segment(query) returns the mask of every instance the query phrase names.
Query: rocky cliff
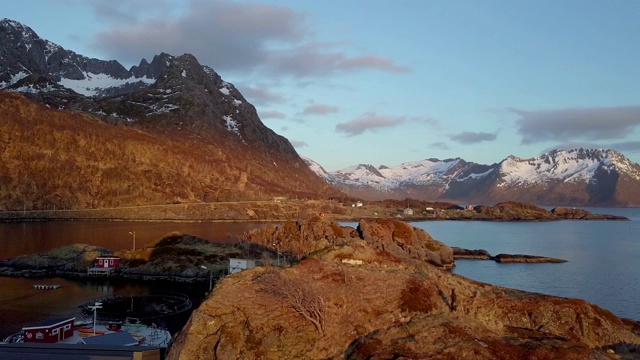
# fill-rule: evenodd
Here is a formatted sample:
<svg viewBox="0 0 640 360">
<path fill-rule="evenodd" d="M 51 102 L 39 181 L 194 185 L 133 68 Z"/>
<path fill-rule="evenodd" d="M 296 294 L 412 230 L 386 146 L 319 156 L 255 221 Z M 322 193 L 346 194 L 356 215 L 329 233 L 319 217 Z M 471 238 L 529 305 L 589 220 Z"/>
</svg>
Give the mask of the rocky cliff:
<svg viewBox="0 0 640 360">
<path fill-rule="evenodd" d="M 608 311 L 581 300 L 561 298 L 512 290 L 468 280 L 419 260 L 412 251 L 387 251 L 356 235 L 359 230 L 367 234 L 367 227 L 380 230 L 398 228 L 394 225 L 360 224 L 358 231 L 322 222 L 292 226 L 287 237 L 283 231 L 271 231 L 274 237 L 262 241 L 281 240 L 283 248 L 290 237 L 293 244 L 301 239 L 316 244 L 327 241 L 326 247 L 309 254 L 300 262 L 288 267 L 260 267 L 229 276 L 220 281 L 208 299 L 195 311 L 169 351 L 168 359 L 463 359 L 609 359 L 618 357 L 633 358 L 640 345 L 640 326 L 632 321 L 619 319 Z"/>
<path fill-rule="evenodd" d="M 422 229 L 415 228 L 405 222 L 388 219 L 377 219 L 361 220 L 356 228 L 341 226 L 335 222 L 325 221 L 318 217 L 309 220 L 293 222 L 286 222 L 280 226 L 272 225 L 259 229 L 253 230 L 246 235 L 246 240 L 252 243 L 275 248 L 285 256 L 291 255 L 292 259 L 297 260 L 330 246 L 340 245 L 346 240 L 355 238 L 365 240 L 371 247 L 408 261 L 426 262 L 439 267 L 448 268 L 455 266 L 452 248 L 434 239 Z"/>
</svg>

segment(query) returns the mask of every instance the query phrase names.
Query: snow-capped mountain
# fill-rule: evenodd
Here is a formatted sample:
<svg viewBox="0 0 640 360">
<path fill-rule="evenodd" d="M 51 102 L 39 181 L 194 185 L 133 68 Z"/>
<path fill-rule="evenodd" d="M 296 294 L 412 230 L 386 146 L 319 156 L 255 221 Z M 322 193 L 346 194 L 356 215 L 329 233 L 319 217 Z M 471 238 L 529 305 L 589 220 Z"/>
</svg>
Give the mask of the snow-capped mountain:
<svg viewBox="0 0 640 360">
<path fill-rule="evenodd" d="M 83 56 L 39 37 L 31 28 L 13 20 L 3 19 L 0 23 L 0 93 L 3 99 L 16 99 L 13 93 L 19 93 L 22 105 L 28 107 L 25 97 L 55 110 L 68 110 L 75 114 L 91 115 L 90 120 L 99 119 L 109 125 L 125 125 L 143 133 L 148 142 L 163 146 L 169 141 L 178 141 L 191 147 L 192 160 L 209 158 L 213 176 L 189 189 L 174 190 L 193 198 L 212 197 L 204 194 L 217 194 L 216 198 L 250 198 L 270 195 L 318 198 L 338 193 L 310 171 L 287 139 L 277 134 L 262 123 L 254 106 L 248 102 L 234 85 L 224 80 L 210 67 L 200 64 L 192 54 L 176 56 L 164 53 L 154 56 L 150 62 L 144 59 L 128 70 L 115 60 L 106 61 Z M 148 184 L 174 186 L 164 181 L 149 179 Z M 61 185 L 61 191 L 72 194 L 77 189 L 69 189 Z M 47 116 L 34 113 L 42 121 L 47 121 Z M 3 171 L 4 167 L 0 166 L 0 178 L 7 176 Z M 170 160 L 185 154 L 174 155 L 167 154 Z M 102 143 L 98 136 L 95 144 Z"/>
<path fill-rule="evenodd" d="M 173 131 L 189 129 L 198 136 L 216 137 L 224 133 L 233 136 L 242 144 L 261 147 L 266 154 L 280 153 L 304 168 L 304 165 L 287 139 L 276 134 L 261 122 L 255 109 L 231 83 L 225 81 L 210 67 L 199 64 L 196 58 L 189 54 L 174 56 L 164 53 L 155 56 L 150 63 L 143 59 L 128 70 L 115 60 L 106 61 L 83 56 L 39 37 L 31 28 L 13 20 L 3 19 L 0 23 L 0 90 L 19 92 L 30 98 L 54 108 L 86 112 L 112 123 L 129 123 L 161 125 L 171 125 Z M 200 131 L 203 126 L 214 131 Z"/>
<path fill-rule="evenodd" d="M 467 162 L 459 158 L 442 160 L 432 159 L 404 163 L 393 167 L 381 166 L 377 168 L 371 165 L 362 164 L 329 173 L 316 163 L 309 167 L 327 181 L 352 195 L 368 199 L 403 198 L 407 197 L 428 200 L 450 200 L 470 202 L 492 202 L 512 200 L 546 204 L 630 206 L 640 204 L 640 166 L 630 161 L 622 154 L 614 150 L 592 149 L 576 149 L 572 150 L 554 150 L 533 158 L 526 159 L 510 156 L 495 165 L 483 165 Z"/>
</svg>

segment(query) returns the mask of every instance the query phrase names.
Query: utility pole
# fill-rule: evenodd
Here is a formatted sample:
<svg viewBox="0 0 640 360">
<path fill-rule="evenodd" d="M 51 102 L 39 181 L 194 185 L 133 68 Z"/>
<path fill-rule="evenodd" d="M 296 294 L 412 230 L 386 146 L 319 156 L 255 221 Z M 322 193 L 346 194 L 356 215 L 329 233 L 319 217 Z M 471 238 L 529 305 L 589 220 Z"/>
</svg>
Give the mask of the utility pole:
<svg viewBox="0 0 640 360">
<path fill-rule="evenodd" d="M 92 306 L 89 306 L 89 308 L 93 310 L 94 315 L 93 326 L 93 334 L 95 337 L 96 333 L 96 327 L 97 313 L 97 309 L 103 308 L 102 307 L 102 303 L 100 302 L 94 302 L 96 303 Z"/>
<path fill-rule="evenodd" d="M 209 292 L 213 291 L 212 290 L 212 270 L 209 270 L 206 266 L 202 265 L 200 267 L 205 270 L 209 271 Z"/>
<path fill-rule="evenodd" d="M 136 233 L 137 232 L 133 231 L 128 233 L 133 236 L 133 249 L 135 252 L 136 246 Z"/>
</svg>

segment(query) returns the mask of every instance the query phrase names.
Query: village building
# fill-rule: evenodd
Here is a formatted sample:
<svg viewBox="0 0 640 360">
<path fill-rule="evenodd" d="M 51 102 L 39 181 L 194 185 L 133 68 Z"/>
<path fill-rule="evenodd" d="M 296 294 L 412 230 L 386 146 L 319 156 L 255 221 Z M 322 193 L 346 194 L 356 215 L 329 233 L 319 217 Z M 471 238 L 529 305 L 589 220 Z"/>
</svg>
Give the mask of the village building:
<svg viewBox="0 0 640 360">
<path fill-rule="evenodd" d="M 413 209 L 412 209 L 409 207 L 408 207 L 404 209 L 403 213 L 406 215 L 412 215 L 414 214 Z"/>
<path fill-rule="evenodd" d="M 56 318 L 47 320 L 22 328 L 24 336 L 24 342 L 29 343 L 56 343 L 72 336 L 73 336 L 73 328 L 75 317 L 70 317 L 66 318 Z"/>
<path fill-rule="evenodd" d="M 246 269 L 250 269 L 255 267 L 255 260 L 244 259 L 234 258 L 229 258 L 229 274 L 234 274 Z"/>
<path fill-rule="evenodd" d="M 103 275 L 107 276 L 111 274 L 114 270 L 118 268 L 120 260 L 120 258 L 111 256 L 100 256 L 95 259 L 94 267 L 88 269 L 88 275 Z"/>
</svg>

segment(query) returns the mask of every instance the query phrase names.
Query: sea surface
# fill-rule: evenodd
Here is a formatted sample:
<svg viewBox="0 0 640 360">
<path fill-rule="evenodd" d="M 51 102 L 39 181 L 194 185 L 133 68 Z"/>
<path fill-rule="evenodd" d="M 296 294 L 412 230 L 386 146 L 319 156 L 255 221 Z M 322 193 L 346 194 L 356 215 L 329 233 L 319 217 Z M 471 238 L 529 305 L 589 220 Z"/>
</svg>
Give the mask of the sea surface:
<svg viewBox="0 0 640 360">
<path fill-rule="evenodd" d="M 619 316 L 640 320 L 640 208 L 610 209 L 587 209 L 593 212 L 627 216 L 631 221 L 480 222 L 466 221 L 429 221 L 412 223 L 446 244 L 471 249 L 484 249 L 495 255 L 501 253 L 541 255 L 567 259 L 568 263 L 554 264 L 499 264 L 492 261 L 458 260 L 454 272 L 472 279 L 497 285 L 558 296 L 582 298 L 606 308 Z M 79 243 L 101 246 L 115 251 L 133 247 L 133 231 L 136 238 L 136 247 L 142 247 L 166 234 L 176 231 L 220 242 L 235 242 L 248 230 L 266 225 L 261 223 L 244 223 L 92 221 L 0 223 L 0 260 L 26 254 L 45 252 L 64 245 Z M 67 316 L 78 314 L 78 306 L 102 296 L 113 294 L 145 293 L 160 290 L 190 293 L 208 290 L 188 288 L 176 284 L 128 283 L 105 280 L 29 279 L 0 277 L 0 338 L 20 330 L 22 326 L 53 317 Z M 61 284 L 59 290 L 34 290 L 33 284 Z"/>
<path fill-rule="evenodd" d="M 133 248 L 133 238 L 135 233 L 136 248 L 141 248 L 165 235 L 176 231 L 218 242 L 234 243 L 248 230 L 266 225 L 262 223 L 147 222 L 135 221 L 64 221 L 46 222 L 22 222 L 0 223 L 0 260 L 27 254 L 42 253 L 66 245 L 78 243 L 101 246 L 114 251 Z M 208 288 L 208 283 L 201 286 L 149 282 L 145 283 L 135 282 L 112 281 L 107 279 L 75 280 L 56 278 L 35 279 L 0 277 L 0 341 L 9 335 L 18 332 L 23 326 L 51 318 L 73 316 L 81 319 L 80 306 L 98 298 L 114 294 L 146 294 L 156 292 L 178 292 L 190 296 L 194 302 L 201 301 Z M 62 285 L 59 290 L 36 290 L 32 287 L 36 284 L 51 284 Z M 180 330 L 171 328 L 182 325 L 174 323 L 161 324 L 173 331 Z M 183 318 L 179 316 L 175 318 L 179 321 Z"/>
<path fill-rule="evenodd" d="M 494 256 L 501 253 L 538 255 L 566 259 L 567 263 L 531 264 L 503 264 L 485 260 L 457 260 L 454 273 L 479 281 L 501 286 L 563 297 L 582 298 L 611 311 L 618 316 L 640 320 L 640 208 L 584 208 L 592 212 L 626 216 L 632 221 L 582 221 L 578 220 L 543 222 L 492 222 L 448 221 L 417 222 L 412 225 L 423 229 L 436 239 L 449 245 L 470 249 L 484 249 Z"/>
</svg>

